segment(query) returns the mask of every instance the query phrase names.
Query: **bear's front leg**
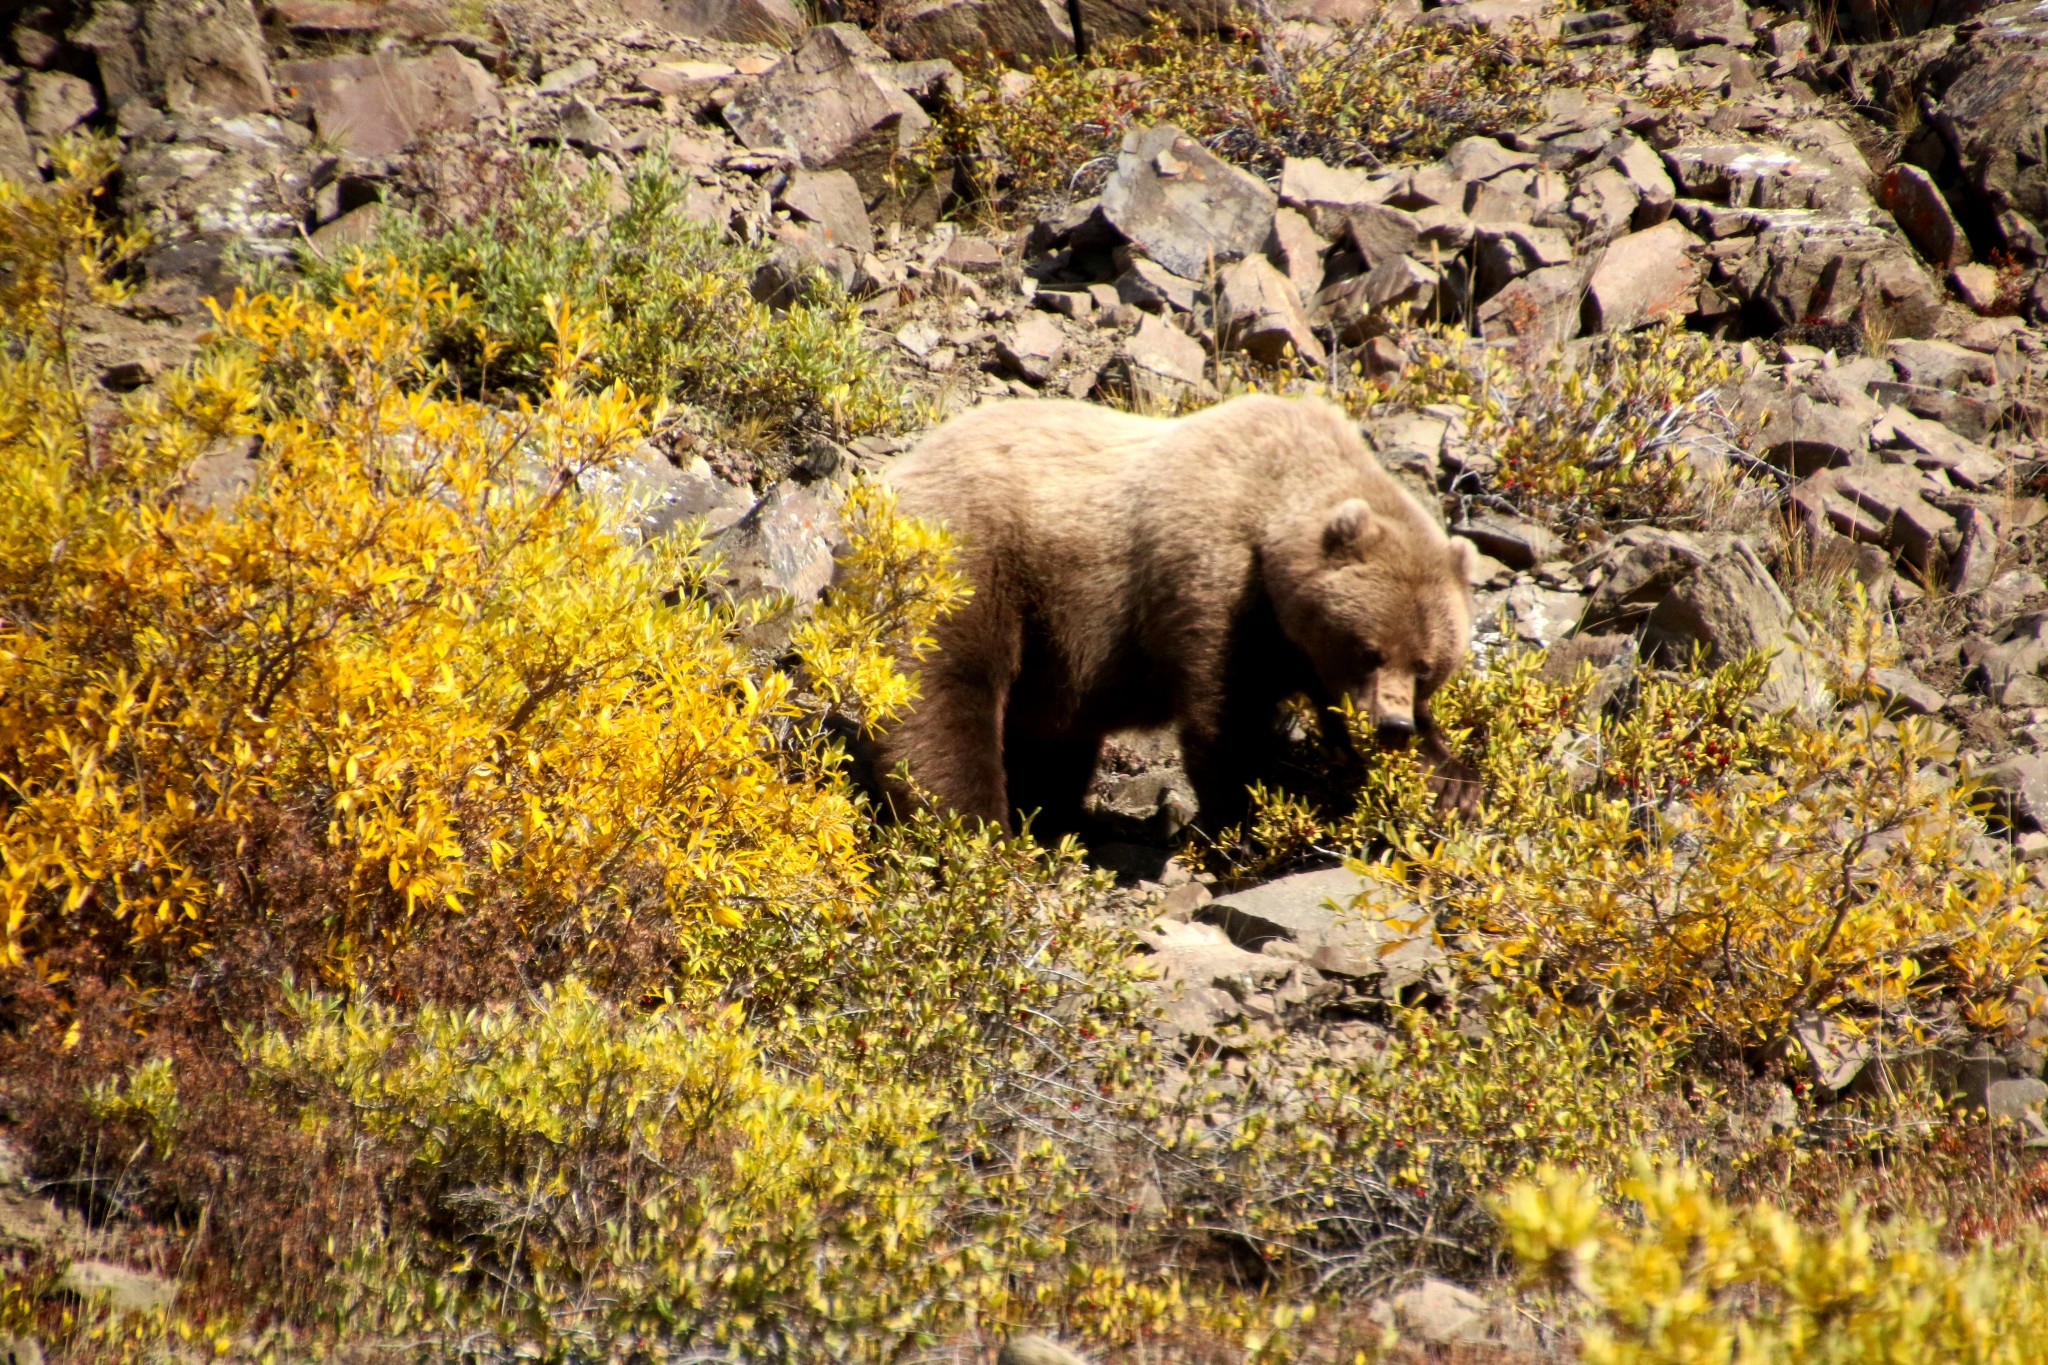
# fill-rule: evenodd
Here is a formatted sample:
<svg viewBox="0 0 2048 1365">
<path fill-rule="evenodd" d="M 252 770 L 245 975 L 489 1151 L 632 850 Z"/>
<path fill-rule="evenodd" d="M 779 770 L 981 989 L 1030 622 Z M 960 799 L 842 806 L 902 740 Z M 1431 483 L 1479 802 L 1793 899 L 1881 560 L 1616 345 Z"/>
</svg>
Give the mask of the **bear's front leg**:
<svg viewBox="0 0 2048 1365">
<path fill-rule="evenodd" d="M 1417 756 L 1427 784 L 1440 810 L 1451 811 L 1468 820 L 1476 816 L 1483 791 L 1481 776 L 1478 770 L 1451 752 L 1437 727 L 1425 710 L 1416 715 L 1418 727 Z"/>
<path fill-rule="evenodd" d="M 1189 725 L 1180 728 L 1181 759 L 1197 800 L 1196 829 L 1212 839 L 1246 819 L 1250 809 L 1250 786 L 1256 781 L 1265 760 L 1254 734 L 1246 734 L 1246 727 Z"/>
<path fill-rule="evenodd" d="M 1095 772 L 1102 745 L 1101 736 L 1046 738 L 1013 729 L 1006 731 L 1005 774 L 1012 811 L 1018 817 L 1032 817 L 1031 833 L 1042 846 L 1055 843 L 1064 835 L 1081 833 L 1085 798 Z"/>
</svg>

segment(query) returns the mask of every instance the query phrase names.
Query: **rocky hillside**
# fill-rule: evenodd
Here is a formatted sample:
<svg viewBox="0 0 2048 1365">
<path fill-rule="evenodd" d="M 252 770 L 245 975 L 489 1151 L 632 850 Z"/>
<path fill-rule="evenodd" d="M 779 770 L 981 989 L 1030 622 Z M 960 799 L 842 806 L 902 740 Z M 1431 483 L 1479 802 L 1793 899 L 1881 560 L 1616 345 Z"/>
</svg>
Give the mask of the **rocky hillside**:
<svg viewBox="0 0 2048 1365">
<path fill-rule="evenodd" d="M 1690 1359 L 1687 1332 L 1760 1332 L 1765 1359 L 1802 1362 L 1833 1323 L 1869 1349 L 2002 1323 L 2020 1361 L 2048 1312 L 2038 1241 L 2048 1016 L 2048 15 L 2037 3 L 1793 6 L 1675 0 L 1593 10 L 1537 1 L 920 0 L 799 10 L 782 0 L 29 0 L 0 22 L 0 176 L 15 182 L 0 456 L 17 464 L 0 545 L 6 861 L 0 1325 L 16 1361 L 399 1352 L 437 1359 L 827 1360 L 1070 1361 L 1045 1328 L 1116 1360 Z M 1350 408 L 1381 458 L 1479 549 L 1477 659 L 1446 711 L 1492 794 L 1478 825 L 1437 824 L 1398 762 L 1367 770 L 1309 715 L 1274 740 L 1298 787 L 1244 830 L 1202 830 L 1169 740 L 1120 736 L 1097 775 L 1084 863 L 956 829 L 875 830 L 850 802 L 828 735 L 853 746 L 883 621 L 900 645 L 948 581 L 935 548 L 870 503 L 862 481 L 944 414 L 996 396 L 1057 395 L 1171 412 L 1247 389 L 1325 393 Z M 1873 1246 L 1837 1198 L 1937 1220 Z M 834 562 L 905 589 L 865 619 Z M 468 489 L 503 486 L 538 531 L 521 541 Z M 1968 1277 L 1995 1307 L 1913 1316 Z"/>
</svg>

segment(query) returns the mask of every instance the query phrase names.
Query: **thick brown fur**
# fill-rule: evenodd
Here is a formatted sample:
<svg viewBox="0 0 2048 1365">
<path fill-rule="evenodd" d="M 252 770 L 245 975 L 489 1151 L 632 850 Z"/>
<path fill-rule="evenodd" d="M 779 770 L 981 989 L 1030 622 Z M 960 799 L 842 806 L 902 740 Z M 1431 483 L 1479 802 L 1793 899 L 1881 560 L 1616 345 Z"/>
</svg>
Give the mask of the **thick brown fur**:
<svg viewBox="0 0 2048 1365">
<path fill-rule="evenodd" d="M 1328 705 L 1349 697 L 1389 743 L 1419 731 L 1428 751 L 1444 756 L 1428 720 L 1427 697 L 1466 659 L 1470 630 L 1469 545 L 1455 542 L 1376 461 L 1345 414 L 1320 401 L 1247 395 L 1180 419 L 1149 418 L 1076 402 L 1017 400 L 982 406 L 935 429 L 888 471 L 904 511 L 941 521 L 954 532 L 974 596 L 937 627 L 939 650 L 921 669 L 921 700 L 881 738 L 882 770 L 906 769 L 916 787 L 949 808 L 1010 829 L 1012 812 L 1038 812 L 1041 835 L 1071 830 L 1106 735 L 1124 729 L 1176 726 L 1205 829 L 1214 832 L 1244 815 L 1246 790 L 1274 749 L 1274 711 L 1286 697 L 1303 692 Z M 910 798 L 901 784 L 886 783 L 893 804 Z"/>
</svg>

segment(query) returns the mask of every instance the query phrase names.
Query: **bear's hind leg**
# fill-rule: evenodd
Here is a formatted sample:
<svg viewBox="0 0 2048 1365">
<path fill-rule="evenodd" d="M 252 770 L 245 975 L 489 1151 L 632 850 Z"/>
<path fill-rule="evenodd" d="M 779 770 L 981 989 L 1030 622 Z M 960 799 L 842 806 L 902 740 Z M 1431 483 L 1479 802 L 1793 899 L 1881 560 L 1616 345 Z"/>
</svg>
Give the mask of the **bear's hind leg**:
<svg viewBox="0 0 2048 1365">
<path fill-rule="evenodd" d="M 903 816 L 922 797 L 942 809 L 981 820 L 1008 832 L 1010 802 L 1003 761 L 1002 714 L 1004 688 L 954 679 L 926 681 L 927 693 L 889 734 L 882 749 L 886 769 L 882 782 L 897 813 Z M 897 774 L 899 765 L 907 769 L 915 789 L 905 786 Z"/>
</svg>

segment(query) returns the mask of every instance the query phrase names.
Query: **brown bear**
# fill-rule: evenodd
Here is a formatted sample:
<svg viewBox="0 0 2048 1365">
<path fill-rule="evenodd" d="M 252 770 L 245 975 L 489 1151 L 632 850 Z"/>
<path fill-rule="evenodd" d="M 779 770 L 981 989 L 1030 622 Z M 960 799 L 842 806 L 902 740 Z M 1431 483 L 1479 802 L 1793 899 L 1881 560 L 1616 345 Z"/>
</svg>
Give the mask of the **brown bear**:
<svg viewBox="0 0 2048 1365">
<path fill-rule="evenodd" d="M 1431 727 L 1426 700 L 1467 657 L 1470 633 L 1472 546 L 1447 534 L 1378 463 L 1344 413 L 1321 401 L 1249 395 L 1176 419 L 1137 416 L 1086 403 L 1025 399 L 990 403 L 939 426 L 886 472 L 902 510 L 952 529 L 973 596 L 937 626 L 938 651 L 921 666 L 921 699 L 880 738 L 880 770 L 906 769 L 914 785 L 942 805 L 1010 830 L 1012 812 L 1039 812 L 1033 831 L 1042 836 L 1073 831 L 1105 737 L 1120 730 L 1176 726 L 1205 831 L 1213 833 L 1244 816 L 1248 787 L 1274 749 L 1277 707 L 1298 692 L 1329 705 L 1349 697 L 1385 745 L 1421 736 L 1431 757 L 1447 758 Z M 890 805 L 900 808 L 911 793 L 885 777 Z M 1440 798 L 1462 782 L 1437 771 Z"/>
</svg>

